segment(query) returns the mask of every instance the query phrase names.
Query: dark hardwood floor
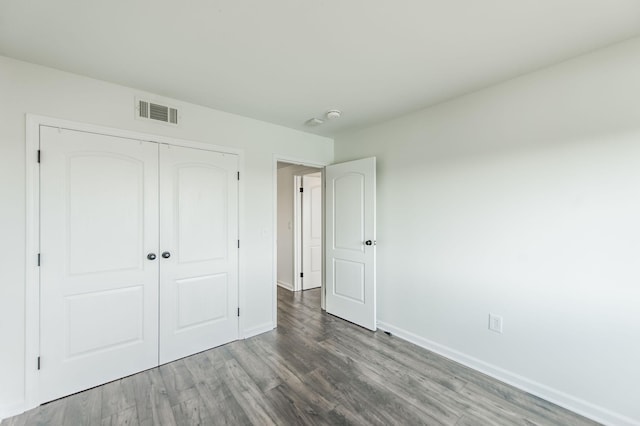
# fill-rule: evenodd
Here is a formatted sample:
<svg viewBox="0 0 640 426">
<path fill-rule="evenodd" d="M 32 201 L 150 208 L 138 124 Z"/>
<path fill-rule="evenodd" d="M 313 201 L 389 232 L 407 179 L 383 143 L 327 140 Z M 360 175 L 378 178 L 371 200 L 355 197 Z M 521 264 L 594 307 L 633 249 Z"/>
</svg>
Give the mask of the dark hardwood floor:
<svg viewBox="0 0 640 426">
<path fill-rule="evenodd" d="M 170 425 L 225 424 L 240 425 L 339 424 L 416 425 L 590 425 L 594 422 L 411 344 L 382 332 L 373 333 L 321 312 L 319 289 L 298 293 L 278 289 L 278 330 L 220 347 L 58 400 L 4 421 L 1 425 Z"/>
</svg>

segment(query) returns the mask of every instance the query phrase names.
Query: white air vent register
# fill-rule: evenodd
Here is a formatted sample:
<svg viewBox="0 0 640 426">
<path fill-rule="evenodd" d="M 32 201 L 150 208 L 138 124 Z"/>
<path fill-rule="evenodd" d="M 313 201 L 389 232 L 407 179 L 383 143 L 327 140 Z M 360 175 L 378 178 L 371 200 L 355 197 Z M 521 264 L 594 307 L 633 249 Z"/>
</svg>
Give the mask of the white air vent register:
<svg viewBox="0 0 640 426">
<path fill-rule="evenodd" d="M 141 99 L 136 99 L 136 118 L 146 120 L 153 120 L 172 125 L 178 125 L 178 111 L 176 108 Z"/>
</svg>

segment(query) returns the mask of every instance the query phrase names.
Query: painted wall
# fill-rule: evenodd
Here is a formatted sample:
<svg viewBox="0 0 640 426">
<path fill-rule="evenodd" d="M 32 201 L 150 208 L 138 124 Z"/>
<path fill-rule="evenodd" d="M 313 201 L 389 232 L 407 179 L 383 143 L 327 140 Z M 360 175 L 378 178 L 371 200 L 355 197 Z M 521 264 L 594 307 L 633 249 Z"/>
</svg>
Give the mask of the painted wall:
<svg viewBox="0 0 640 426">
<path fill-rule="evenodd" d="M 293 291 L 294 287 L 293 273 L 294 267 L 294 249 L 293 245 L 294 225 L 294 170 L 299 166 L 292 165 L 278 169 L 277 218 L 277 280 L 279 285 Z"/>
<path fill-rule="evenodd" d="M 336 162 L 369 156 L 378 157 L 378 310 L 381 327 L 583 413 L 616 424 L 640 424 L 639 384 L 640 370 L 640 39 L 635 39 L 379 125 L 336 137 Z M 488 313 L 504 316 L 504 334 L 488 331 Z"/>
<path fill-rule="evenodd" d="M 240 279 L 245 285 L 241 298 L 242 313 L 241 326 L 247 335 L 270 329 L 273 324 L 273 210 L 273 155 L 278 154 L 319 163 L 331 162 L 333 155 L 333 140 L 178 101 L 169 100 L 181 110 L 181 126 L 175 127 L 134 120 L 134 96 L 153 96 L 137 90 L 0 57 L 0 239 L 0 354 L 0 418 L 19 411 L 22 407 L 24 392 L 25 190 L 25 114 L 30 113 L 243 149 L 244 153 L 244 215 L 241 219 L 242 229 L 241 265 L 251 265 L 241 270 Z"/>
</svg>

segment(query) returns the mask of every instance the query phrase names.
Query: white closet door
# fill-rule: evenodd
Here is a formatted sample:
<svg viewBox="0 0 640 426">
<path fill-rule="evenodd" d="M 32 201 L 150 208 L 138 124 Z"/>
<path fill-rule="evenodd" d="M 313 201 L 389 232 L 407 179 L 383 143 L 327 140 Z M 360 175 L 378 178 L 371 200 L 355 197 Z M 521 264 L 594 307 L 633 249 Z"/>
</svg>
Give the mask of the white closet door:
<svg viewBox="0 0 640 426">
<path fill-rule="evenodd" d="M 376 158 L 373 157 L 327 166 L 326 170 L 326 306 L 327 312 L 369 329 L 376 330 L 376 231 Z"/>
<path fill-rule="evenodd" d="M 160 328 L 160 364 L 164 363 L 238 339 L 238 250 L 237 246 L 238 234 L 238 182 L 237 178 L 238 160 L 236 155 L 172 146 L 160 145 L 160 227 L 161 231 Z"/>
<path fill-rule="evenodd" d="M 305 175 L 302 178 L 302 185 L 303 189 L 302 198 L 302 224 L 303 270 L 302 289 L 304 290 L 321 287 L 322 259 L 322 180 L 319 174 Z"/>
<path fill-rule="evenodd" d="M 158 259 L 147 260 L 148 253 L 158 253 L 158 225 L 157 144 L 69 130 L 41 127 L 41 289 L 41 342 L 40 401 L 45 402 L 156 366 L 158 341 Z"/>
</svg>

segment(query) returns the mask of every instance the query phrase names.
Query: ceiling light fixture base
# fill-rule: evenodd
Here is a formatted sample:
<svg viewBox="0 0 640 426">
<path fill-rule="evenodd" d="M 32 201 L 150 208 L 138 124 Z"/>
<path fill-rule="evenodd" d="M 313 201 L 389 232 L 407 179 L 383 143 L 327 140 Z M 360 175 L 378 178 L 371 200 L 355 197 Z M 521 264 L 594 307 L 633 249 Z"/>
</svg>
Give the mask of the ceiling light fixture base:
<svg viewBox="0 0 640 426">
<path fill-rule="evenodd" d="M 341 112 L 341 111 L 336 109 L 332 109 L 332 110 L 327 111 L 325 115 L 328 120 L 332 120 L 340 118 L 342 113 Z"/>
</svg>

